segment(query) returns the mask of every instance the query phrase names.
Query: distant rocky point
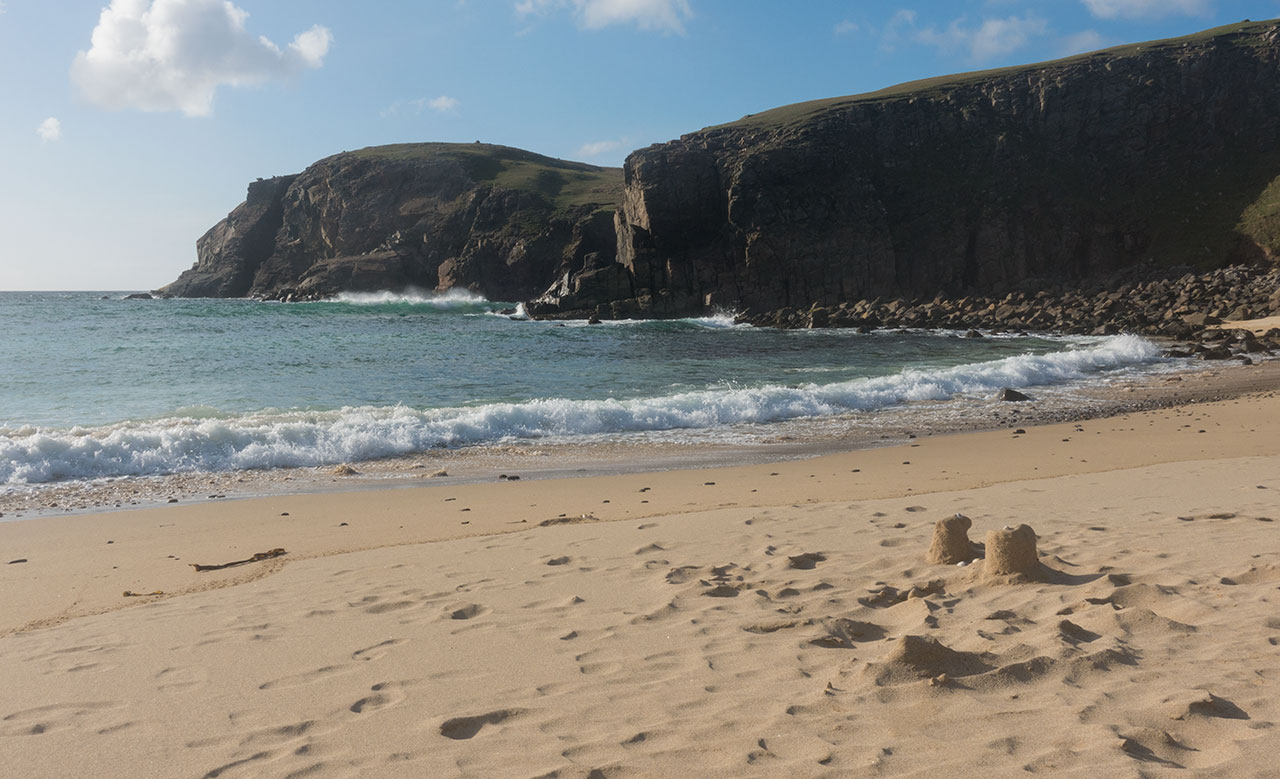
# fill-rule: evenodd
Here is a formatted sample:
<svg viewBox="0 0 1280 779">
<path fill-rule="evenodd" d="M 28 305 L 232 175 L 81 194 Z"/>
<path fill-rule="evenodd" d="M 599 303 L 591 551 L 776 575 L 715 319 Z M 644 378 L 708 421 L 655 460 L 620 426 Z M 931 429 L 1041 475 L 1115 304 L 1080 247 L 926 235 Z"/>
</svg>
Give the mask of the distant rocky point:
<svg viewBox="0 0 1280 779">
<path fill-rule="evenodd" d="M 1042 64 L 930 79 L 868 94 L 785 106 L 631 153 L 621 170 L 561 161 L 514 149 L 480 144 L 420 144 L 372 148 L 327 158 L 298 175 L 255 182 L 246 201 L 198 241 L 198 263 L 159 294 L 314 299 L 345 291 L 464 287 L 496 300 L 525 300 L 532 315 L 551 318 L 674 317 L 730 307 L 754 323 L 810 327 L 883 315 L 887 302 L 915 311 L 927 301 L 961 301 L 937 315 L 969 309 L 964 300 L 1057 287 L 1059 295 L 1143 267 L 1142 283 L 1153 282 L 1162 267 L 1207 271 L 1227 265 L 1271 266 L 1280 255 L 1280 23 L 1246 22 L 1181 38 L 1121 47 Z M 1035 327 L 1035 310 L 1018 309 L 1020 297 L 985 310 L 986 318 Z M 1103 329 L 1111 320 L 1103 300 L 1085 322 Z M 1235 304 L 1257 309 L 1271 292 Z"/>
<path fill-rule="evenodd" d="M 558 274 L 587 264 L 592 253 L 604 253 L 611 262 L 616 245 L 612 216 L 622 190 L 622 170 L 559 160 L 516 149 L 485 144 L 422 143 L 374 147 L 327 157 L 298 174 L 259 180 L 249 185 L 247 199 L 197 241 L 197 264 L 156 294 L 178 297 L 251 297 L 285 300 L 318 300 L 346 291 L 465 288 L 495 300 L 521 301 L 539 295 Z"/>
</svg>

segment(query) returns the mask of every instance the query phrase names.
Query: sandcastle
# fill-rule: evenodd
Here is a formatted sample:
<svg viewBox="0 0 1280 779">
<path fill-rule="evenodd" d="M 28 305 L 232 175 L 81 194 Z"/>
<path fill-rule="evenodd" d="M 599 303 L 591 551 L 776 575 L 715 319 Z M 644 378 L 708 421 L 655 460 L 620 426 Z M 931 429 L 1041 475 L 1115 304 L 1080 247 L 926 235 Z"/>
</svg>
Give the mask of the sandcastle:
<svg viewBox="0 0 1280 779">
<path fill-rule="evenodd" d="M 988 531 L 985 541 L 985 561 L 983 567 L 983 581 L 997 581 L 1004 582 L 1027 581 L 1040 578 L 1040 566 L 1036 545 L 1036 535 L 1033 529 L 1024 523 L 1014 528 Z"/>
<path fill-rule="evenodd" d="M 961 514 L 956 515 L 939 520 L 935 525 L 932 541 L 926 557 L 929 563 L 949 565 L 969 561 L 978 556 L 967 535 L 972 523 L 969 518 Z"/>
<path fill-rule="evenodd" d="M 926 558 L 929 563 L 945 565 L 963 564 L 980 556 L 985 556 L 982 572 L 982 579 L 989 582 L 1010 583 L 1040 579 L 1042 572 L 1036 547 L 1036 535 L 1033 529 L 1024 523 L 1012 528 L 988 531 L 985 540 L 985 551 L 980 553 L 969 539 L 967 533 L 973 522 L 961 513 L 936 521 L 932 539 Z"/>
</svg>

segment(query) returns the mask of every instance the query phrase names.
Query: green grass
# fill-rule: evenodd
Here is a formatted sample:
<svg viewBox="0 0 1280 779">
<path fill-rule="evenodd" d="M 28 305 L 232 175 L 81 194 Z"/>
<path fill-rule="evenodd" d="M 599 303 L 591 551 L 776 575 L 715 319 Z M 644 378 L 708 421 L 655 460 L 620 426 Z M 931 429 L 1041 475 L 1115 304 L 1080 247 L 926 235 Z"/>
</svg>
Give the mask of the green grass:
<svg viewBox="0 0 1280 779">
<path fill-rule="evenodd" d="M 1280 176 L 1271 181 L 1264 187 L 1259 195 L 1242 213 L 1236 227 L 1236 231 L 1253 241 L 1273 259 L 1280 259 Z"/>
<path fill-rule="evenodd" d="M 955 74 L 902 83 L 868 93 L 796 103 L 749 115 L 733 122 L 706 128 L 710 130 L 726 128 L 767 129 L 793 126 L 858 103 L 938 96 L 957 87 L 967 86 L 994 78 L 1030 74 L 1044 69 L 1099 59 L 1119 59 L 1156 51 L 1206 43 L 1212 41 L 1253 47 L 1267 45 L 1257 33 L 1274 28 L 1277 20 L 1258 22 L 1247 21 L 1203 31 L 1188 36 L 1124 45 L 1056 60 L 1004 68 Z"/>
<path fill-rule="evenodd" d="M 580 206 L 616 207 L 621 200 L 623 185 L 623 170 L 551 158 L 520 149 L 490 144 L 420 143 L 369 147 L 349 153 L 358 158 L 397 161 L 420 161 L 439 158 L 453 159 L 461 163 L 474 180 L 506 189 L 536 192 L 558 209 Z"/>
</svg>

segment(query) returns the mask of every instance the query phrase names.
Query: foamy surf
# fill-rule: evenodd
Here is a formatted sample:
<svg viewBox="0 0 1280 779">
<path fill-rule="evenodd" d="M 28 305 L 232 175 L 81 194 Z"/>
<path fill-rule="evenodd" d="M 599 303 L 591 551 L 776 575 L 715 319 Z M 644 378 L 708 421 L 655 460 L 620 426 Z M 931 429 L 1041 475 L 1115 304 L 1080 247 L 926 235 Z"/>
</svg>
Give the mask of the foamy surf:
<svg viewBox="0 0 1280 779">
<path fill-rule="evenodd" d="M 342 292 L 325 302 L 335 302 L 363 306 L 400 304 L 428 306 L 445 309 L 474 306 L 490 303 L 484 296 L 462 289 L 452 289 L 439 293 L 413 288 L 409 288 L 396 292 L 387 291 L 373 292 Z"/>
<path fill-rule="evenodd" d="M 917 401 L 941 401 L 968 395 L 988 394 L 1004 386 L 1025 388 L 1076 382 L 1156 362 L 1160 351 L 1154 344 L 1136 336 L 1116 336 L 1094 346 L 1038 355 L 1028 354 L 946 368 L 922 370 L 908 369 L 891 375 L 824 384 L 717 387 L 654 397 L 595 400 L 556 398 L 438 409 L 362 406 L 326 411 L 263 412 L 218 418 L 207 414 L 66 430 L 24 427 L 0 431 L 0 484 L 19 485 L 78 479 L 335 464 L 413 453 L 431 449 L 535 439 L 571 440 L 578 437 L 681 430 L 705 430 L 745 423 L 763 424 L 876 410 Z"/>
</svg>

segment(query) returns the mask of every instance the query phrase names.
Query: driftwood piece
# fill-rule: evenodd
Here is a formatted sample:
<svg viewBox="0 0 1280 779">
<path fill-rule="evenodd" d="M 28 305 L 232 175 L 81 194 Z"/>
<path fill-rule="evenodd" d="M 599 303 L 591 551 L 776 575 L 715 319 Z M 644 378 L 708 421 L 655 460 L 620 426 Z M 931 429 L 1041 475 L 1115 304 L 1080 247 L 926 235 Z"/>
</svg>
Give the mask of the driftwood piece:
<svg viewBox="0 0 1280 779">
<path fill-rule="evenodd" d="M 165 592 L 158 590 L 147 593 L 142 593 L 127 590 L 123 592 L 123 597 L 144 597 L 165 595 Z"/>
<path fill-rule="evenodd" d="M 193 564 L 189 564 L 199 572 L 217 570 L 229 568 L 266 560 L 282 556 L 288 553 L 282 548 L 276 548 L 268 551 L 256 553 L 252 557 L 242 560 L 234 561 L 222 564 L 211 565 Z"/>
</svg>

